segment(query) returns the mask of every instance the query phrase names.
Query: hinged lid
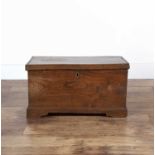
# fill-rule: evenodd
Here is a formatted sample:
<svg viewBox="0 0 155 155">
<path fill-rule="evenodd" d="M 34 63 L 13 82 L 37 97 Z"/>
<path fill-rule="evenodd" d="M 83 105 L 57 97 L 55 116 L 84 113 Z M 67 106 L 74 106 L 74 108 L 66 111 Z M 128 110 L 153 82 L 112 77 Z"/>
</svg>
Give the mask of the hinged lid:
<svg viewBox="0 0 155 155">
<path fill-rule="evenodd" d="M 129 64 L 123 57 L 117 56 L 106 56 L 88 57 L 52 57 L 46 56 L 48 57 L 42 56 L 35 56 L 37 57 L 32 57 L 28 63 L 26 65 L 26 70 L 42 70 L 61 69 L 129 69 Z"/>
</svg>

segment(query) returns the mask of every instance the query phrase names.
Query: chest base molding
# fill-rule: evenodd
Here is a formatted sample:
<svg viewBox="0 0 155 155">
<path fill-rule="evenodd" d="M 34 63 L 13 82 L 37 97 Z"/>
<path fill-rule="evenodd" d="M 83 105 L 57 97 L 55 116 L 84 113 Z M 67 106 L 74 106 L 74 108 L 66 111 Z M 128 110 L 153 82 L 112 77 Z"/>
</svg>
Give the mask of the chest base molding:
<svg viewBox="0 0 155 155">
<path fill-rule="evenodd" d="M 69 108 L 63 109 L 63 113 L 61 109 L 53 108 L 51 106 L 51 108 L 33 107 L 29 108 L 28 106 L 27 111 L 27 118 L 38 118 L 46 116 L 49 114 L 56 115 L 71 115 L 69 114 L 73 115 L 77 115 L 75 114 L 80 115 L 81 113 L 81 115 L 85 114 L 83 115 L 88 115 L 92 114 L 95 115 L 99 115 L 103 116 L 119 118 L 122 117 L 126 117 L 127 115 L 127 110 L 126 108 L 118 109 L 108 109 L 102 110 L 90 109 L 86 108 L 88 109 L 86 110 L 82 108 L 76 109 L 76 111 L 71 110 L 67 109 Z"/>
</svg>

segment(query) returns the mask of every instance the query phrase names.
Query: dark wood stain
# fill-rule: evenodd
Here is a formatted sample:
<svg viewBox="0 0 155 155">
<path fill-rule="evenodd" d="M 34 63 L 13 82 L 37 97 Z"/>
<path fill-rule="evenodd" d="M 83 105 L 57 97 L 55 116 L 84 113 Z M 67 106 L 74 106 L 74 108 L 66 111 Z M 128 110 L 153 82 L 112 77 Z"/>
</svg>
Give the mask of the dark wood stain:
<svg viewBox="0 0 155 155">
<path fill-rule="evenodd" d="M 91 57 L 65 58 L 61 57 L 61 59 L 57 57 L 33 57 L 30 61 L 26 66 L 26 68 L 28 71 L 28 81 L 29 103 L 27 113 L 27 118 L 38 117 L 51 113 L 87 113 L 100 114 L 104 113 L 106 116 L 117 117 L 125 117 L 127 114 L 126 104 L 127 86 L 127 77 L 129 65 L 126 60 L 121 57 Z M 59 65 L 64 65 L 64 69 Z"/>
</svg>

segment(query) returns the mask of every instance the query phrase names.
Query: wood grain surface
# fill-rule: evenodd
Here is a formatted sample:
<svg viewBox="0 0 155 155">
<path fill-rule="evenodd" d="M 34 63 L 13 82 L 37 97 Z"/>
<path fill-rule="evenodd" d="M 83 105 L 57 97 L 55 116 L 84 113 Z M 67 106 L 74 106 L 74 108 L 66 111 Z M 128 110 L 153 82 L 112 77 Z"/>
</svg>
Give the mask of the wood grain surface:
<svg viewBox="0 0 155 155">
<path fill-rule="evenodd" d="M 126 100 L 127 78 L 127 70 L 64 70 L 56 70 L 44 71 L 39 70 L 35 71 L 28 71 L 29 87 L 29 95 L 28 118 L 37 117 L 50 113 L 97 113 L 106 114 L 107 116 L 118 117 L 126 116 Z"/>
<path fill-rule="evenodd" d="M 2 155 L 73 155 L 153 155 L 153 98 L 153 80 L 129 80 L 128 85 L 127 105 L 128 111 L 128 118 L 108 118 L 101 116 L 89 116 L 85 115 L 75 116 L 54 116 L 44 117 L 37 120 L 33 120 L 27 121 L 26 116 L 26 109 L 28 104 L 27 87 L 27 81 L 19 80 L 3 80 L 2 83 L 2 149 Z"/>
</svg>

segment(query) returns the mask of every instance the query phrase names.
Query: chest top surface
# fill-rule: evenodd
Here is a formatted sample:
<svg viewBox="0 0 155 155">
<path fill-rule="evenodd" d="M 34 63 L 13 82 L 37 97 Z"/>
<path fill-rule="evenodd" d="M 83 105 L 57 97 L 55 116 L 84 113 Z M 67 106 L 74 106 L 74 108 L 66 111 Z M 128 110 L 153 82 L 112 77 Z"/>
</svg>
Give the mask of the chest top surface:
<svg viewBox="0 0 155 155">
<path fill-rule="evenodd" d="M 30 60 L 26 65 L 26 70 L 41 70 L 60 69 L 127 69 L 129 68 L 129 64 L 123 57 L 119 56 L 106 56 L 84 57 L 63 57 L 57 56 L 53 57 L 49 56 L 33 56 Z"/>
</svg>

